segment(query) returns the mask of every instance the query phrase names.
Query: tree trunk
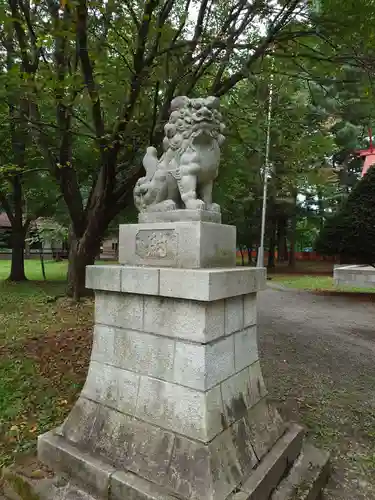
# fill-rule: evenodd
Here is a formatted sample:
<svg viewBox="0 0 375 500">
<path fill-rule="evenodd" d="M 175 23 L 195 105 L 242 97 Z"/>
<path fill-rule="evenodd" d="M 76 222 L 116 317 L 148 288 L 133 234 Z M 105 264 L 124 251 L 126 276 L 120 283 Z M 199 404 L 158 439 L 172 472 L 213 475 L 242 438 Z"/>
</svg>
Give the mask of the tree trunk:
<svg viewBox="0 0 375 500">
<path fill-rule="evenodd" d="M 297 211 L 295 206 L 295 209 L 291 218 L 291 225 L 289 241 L 290 241 L 289 263 L 289 267 L 291 268 L 295 268 L 296 262 L 296 257 L 295 252 L 296 242 L 297 220 Z M 295 198 L 296 200 L 296 204 L 297 202 L 297 198 Z"/>
<path fill-rule="evenodd" d="M 47 278 L 46 277 L 45 267 L 44 256 L 43 244 L 44 243 L 40 242 L 39 249 L 39 254 L 41 266 L 42 276 L 44 281 L 46 281 Z"/>
<path fill-rule="evenodd" d="M 242 267 L 243 266 L 245 266 L 244 256 L 244 252 L 242 246 L 241 247 L 240 245 L 239 250 L 241 254 Z"/>
<path fill-rule="evenodd" d="M 252 244 L 251 246 L 247 245 L 248 259 L 248 264 L 249 266 L 252 265 Z"/>
<path fill-rule="evenodd" d="M 86 289 L 85 284 L 86 266 L 94 264 L 100 247 L 100 238 L 98 243 L 93 245 L 89 244 L 88 240 L 83 238 L 79 241 L 76 237 L 72 236 L 70 242 L 68 273 L 68 282 L 67 295 L 77 301 L 82 297 L 91 295 L 92 291 Z"/>
<path fill-rule="evenodd" d="M 12 221 L 12 253 L 11 270 L 9 280 L 18 282 L 27 280 L 25 273 L 24 253 L 25 253 L 27 226 L 23 224 L 23 196 L 21 176 L 15 175 L 12 179 L 13 197 L 14 213 Z"/>
<path fill-rule="evenodd" d="M 287 219 L 281 216 L 278 220 L 278 231 L 277 235 L 278 241 L 277 245 L 278 251 L 278 256 L 277 261 L 280 262 L 284 262 L 287 260 L 286 245 L 286 231 Z"/>
<path fill-rule="evenodd" d="M 23 228 L 12 228 L 12 247 L 11 270 L 8 280 L 16 282 L 26 281 L 24 253 L 25 249 L 25 234 Z"/>
<path fill-rule="evenodd" d="M 317 189 L 318 206 L 319 222 L 319 230 L 322 231 L 324 224 L 324 218 L 325 214 L 323 196 L 322 191 L 318 186 Z"/>
<path fill-rule="evenodd" d="M 275 259 L 276 239 L 276 225 L 275 221 L 270 222 L 272 225 L 271 234 L 269 242 L 268 266 L 268 268 L 275 268 Z"/>
</svg>

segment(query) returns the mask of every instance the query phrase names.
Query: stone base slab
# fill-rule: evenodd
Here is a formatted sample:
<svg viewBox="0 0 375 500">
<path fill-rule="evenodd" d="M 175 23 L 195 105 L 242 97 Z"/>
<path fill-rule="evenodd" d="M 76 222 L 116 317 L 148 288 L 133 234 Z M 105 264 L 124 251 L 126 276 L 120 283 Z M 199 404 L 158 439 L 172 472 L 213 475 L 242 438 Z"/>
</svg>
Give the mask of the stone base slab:
<svg viewBox="0 0 375 500">
<path fill-rule="evenodd" d="M 322 498 L 321 494 L 323 489 L 326 485 L 330 473 L 329 454 L 326 452 L 318 449 L 308 443 L 305 443 L 297 460 L 295 461 L 288 474 L 276 489 L 269 500 L 290 500 L 294 499 L 303 500 L 317 500 Z"/>
<path fill-rule="evenodd" d="M 168 222 L 133 224 L 120 225 L 119 238 L 119 263 L 129 265 L 183 268 L 189 269 L 223 267 L 234 267 L 236 263 L 236 227 L 208 222 L 191 221 L 189 222 Z"/>
<path fill-rule="evenodd" d="M 371 266 L 355 265 L 340 265 L 334 267 L 334 280 L 335 286 L 349 286 L 357 288 L 375 288 L 375 268 Z"/>
<path fill-rule="evenodd" d="M 196 499 L 225 500 L 315 500 L 319 498 L 327 481 L 329 472 L 329 455 L 303 442 L 304 432 L 300 426 L 292 423 L 285 432 L 256 464 L 256 468 L 250 467 L 244 477 L 239 481 L 238 476 L 232 472 L 239 483 L 238 487 L 215 488 L 220 472 L 216 467 L 221 464 L 212 455 L 211 460 L 213 475 L 204 477 L 203 483 L 200 468 L 204 465 L 200 455 L 188 454 L 186 459 L 195 461 L 197 468 L 189 469 L 194 464 L 182 461 L 179 473 L 167 476 L 163 484 L 158 484 L 128 470 L 116 470 L 105 461 L 99 458 L 94 459 L 51 432 L 40 437 L 38 445 L 40 454 L 46 458 L 52 457 L 56 469 L 65 479 L 58 481 L 52 487 L 49 480 L 49 488 L 37 489 L 41 500 L 173 500 L 187 498 Z M 222 452 L 230 456 L 231 450 L 223 447 Z M 226 484 L 229 478 L 228 474 L 226 480 L 220 484 Z M 185 478 L 189 476 L 189 488 Z M 202 486 L 206 491 L 202 497 Z M 54 458 L 57 450 L 58 458 Z M 168 478 L 173 477 L 172 483 Z"/>
<path fill-rule="evenodd" d="M 195 210 L 182 209 L 178 210 L 156 211 L 146 211 L 139 214 L 138 219 L 138 223 L 149 223 L 172 222 L 192 222 L 190 221 L 208 222 L 220 224 L 221 222 L 221 213 L 207 210 Z"/>
<path fill-rule="evenodd" d="M 86 414 L 84 418 L 82 405 L 75 418 L 70 415 L 62 428 L 38 437 L 38 457 L 58 474 L 68 475 L 74 484 L 83 488 L 87 493 L 104 499 L 119 500 L 128 497 L 109 495 L 108 492 L 121 491 L 125 488 L 134 489 L 134 483 L 129 482 L 129 477 L 135 476 L 153 485 L 153 491 L 165 491 L 166 495 L 159 495 L 158 499 L 173 496 L 188 499 L 193 498 L 199 500 L 225 500 L 249 475 L 285 432 L 286 427 L 277 413 L 265 401 L 261 401 L 241 418 L 209 443 L 204 444 L 177 434 L 167 433 L 141 422 L 137 424 L 121 413 L 96 405 L 95 414 Z M 83 421 L 86 426 L 79 429 L 79 424 Z M 149 492 L 139 498 L 149 498 Z"/>
<path fill-rule="evenodd" d="M 289 429 L 276 443 L 269 453 L 266 455 L 257 468 L 244 483 L 241 487 L 241 491 L 245 493 L 248 500 L 260 500 L 269 499 L 271 494 L 279 484 L 281 479 L 290 468 L 301 452 L 304 436 L 304 432 L 303 428 L 293 423 Z"/>
<path fill-rule="evenodd" d="M 86 287 L 99 291 L 119 292 L 124 294 L 145 295 L 210 302 L 254 293 L 266 289 L 266 269 L 249 267 L 205 269 L 174 269 L 161 267 L 157 268 L 148 266 L 141 267 L 122 265 L 94 265 L 86 267 Z"/>
</svg>

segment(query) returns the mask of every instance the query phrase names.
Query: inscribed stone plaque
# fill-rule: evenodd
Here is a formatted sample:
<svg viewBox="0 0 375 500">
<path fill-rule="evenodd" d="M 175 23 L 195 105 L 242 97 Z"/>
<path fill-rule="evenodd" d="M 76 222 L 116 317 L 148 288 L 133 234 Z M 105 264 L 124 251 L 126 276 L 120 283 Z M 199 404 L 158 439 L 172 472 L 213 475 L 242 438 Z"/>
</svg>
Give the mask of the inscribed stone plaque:
<svg viewBox="0 0 375 500">
<path fill-rule="evenodd" d="M 150 259 L 165 259 L 170 260 L 175 258 L 177 253 L 177 236 L 174 230 L 139 230 L 136 236 L 136 254 L 143 259 L 149 258 Z"/>
</svg>

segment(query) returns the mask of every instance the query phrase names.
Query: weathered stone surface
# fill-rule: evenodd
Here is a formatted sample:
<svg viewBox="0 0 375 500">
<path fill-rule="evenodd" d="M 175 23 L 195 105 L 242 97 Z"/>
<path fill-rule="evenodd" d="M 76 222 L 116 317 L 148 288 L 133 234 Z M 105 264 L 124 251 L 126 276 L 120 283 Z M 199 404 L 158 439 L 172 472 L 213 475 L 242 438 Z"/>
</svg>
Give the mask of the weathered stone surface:
<svg viewBox="0 0 375 500">
<path fill-rule="evenodd" d="M 116 361 L 117 359 L 115 350 L 115 346 L 116 328 L 105 325 L 96 324 L 94 327 L 93 338 L 93 344 L 91 356 L 91 360 L 97 361 L 97 362 L 110 364 L 116 366 Z"/>
<path fill-rule="evenodd" d="M 206 442 L 210 440 L 222 430 L 221 416 L 222 412 L 222 406 L 220 388 L 216 387 L 206 392 L 194 390 L 175 384 L 146 377 L 141 377 L 136 414 L 138 418 L 172 431 L 174 431 L 191 438 Z"/>
<path fill-rule="evenodd" d="M 266 391 L 260 369 L 259 361 L 244 369 L 221 383 L 221 389 L 223 401 L 224 412 L 223 417 L 227 425 L 229 425 L 246 415 L 248 410 L 260 401 L 265 395 Z"/>
<path fill-rule="evenodd" d="M 143 330 L 143 296 L 139 295 L 107 292 L 97 291 L 95 301 L 95 323 L 100 324 L 124 328 L 129 328 L 139 330 Z"/>
<path fill-rule="evenodd" d="M 83 448 L 83 449 L 87 448 L 90 442 L 91 433 L 99 408 L 98 403 L 88 400 L 82 396 L 80 396 L 67 418 L 59 430 L 59 434 L 72 443 Z"/>
<path fill-rule="evenodd" d="M 293 423 L 288 430 L 276 443 L 267 455 L 263 459 L 241 487 L 242 491 L 247 493 L 247 500 L 261 500 L 268 499 L 273 490 L 276 488 L 289 466 L 298 456 L 301 450 L 304 433 L 303 428 Z"/>
<path fill-rule="evenodd" d="M 279 438 L 284 434 L 286 427 L 277 411 L 263 399 L 249 410 L 246 417 L 248 424 L 251 438 L 250 439 L 256 454 L 259 460 L 268 452 Z"/>
<path fill-rule="evenodd" d="M 246 418 L 241 418 L 234 423 L 228 430 L 231 438 L 236 455 L 241 471 L 242 479 L 252 473 L 252 469 L 258 464 L 258 459 L 256 455 L 251 441 L 252 435 Z"/>
<path fill-rule="evenodd" d="M 159 278 L 160 274 L 158 269 L 147 267 L 141 267 L 121 266 L 121 291 L 126 293 L 152 295 L 159 295 Z"/>
<path fill-rule="evenodd" d="M 86 287 L 89 289 L 97 289 L 105 291 L 120 291 L 121 283 L 121 266 L 117 265 L 112 265 L 98 266 L 95 265 L 91 266 L 86 266 Z"/>
<path fill-rule="evenodd" d="M 159 295 L 159 269 L 152 267 L 145 267 L 118 265 L 114 266 L 106 265 L 95 265 L 86 267 L 86 287 L 101 291 L 105 291 L 122 292 L 132 294 Z"/>
<path fill-rule="evenodd" d="M 98 498 L 91 495 L 77 488 L 72 484 L 67 487 L 61 500 L 98 500 Z M 58 498 L 56 499 L 55 498 L 52 500 L 59 500 Z"/>
<path fill-rule="evenodd" d="M 101 456 L 119 470 L 128 470 L 152 481 L 160 484 L 167 473 L 173 446 L 174 438 L 173 434 L 122 413 L 102 407 L 94 426 L 91 439 L 93 452 Z"/>
<path fill-rule="evenodd" d="M 182 437 L 176 436 L 172 457 L 165 484 L 169 489 L 186 498 L 192 498 L 196 499 L 201 498 L 213 499 L 213 482 L 210 464 L 210 454 L 207 446 L 196 442 L 187 440 Z"/>
<path fill-rule="evenodd" d="M 317 500 L 321 493 L 322 488 L 326 485 L 329 473 L 329 454 L 307 443 L 303 445 L 302 451 L 298 459 L 294 464 L 289 473 L 271 496 L 271 500 Z"/>
<path fill-rule="evenodd" d="M 52 468 L 55 472 L 67 474 L 70 477 L 74 477 L 75 483 L 83 486 L 87 492 L 106 498 L 108 495 L 110 477 L 115 471 L 114 467 L 94 458 L 87 453 L 80 452 L 77 448 L 70 445 L 63 439 L 50 432 L 38 437 L 38 454 L 41 460 Z"/>
<path fill-rule="evenodd" d="M 176 500 L 176 497 L 170 495 L 167 490 L 162 487 L 148 481 L 140 477 L 128 472 L 124 472 L 120 471 L 115 473 L 111 478 L 111 483 L 109 500 Z"/>
<path fill-rule="evenodd" d="M 178 210 L 143 212 L 139 213 L 138 218 L 138 223 L 149 223 L 172 222 L 189 222 L 193 221 L 208 222 L 220 224 L 221 222 L 221 213 L 207 210 L 195 210 L 182 209 Z"/>
<path fill-rule="evenodd" d="M 149 229 L 144 228 L 140 228 L 136 234 L 135 239 L 135 256 L 144 261 L 149 261 L 152 266 L 153 259 L 159 261 L 162 259 L 173 262 L 177 258 L 178 246 L 178 235 L 176 232 L 175 228 L 166 228 L 158 230 L 154 227 Z"/>
<path fill-rule="evenodd" d="M 236 242 L 235 227 L 207 222 L 191 221 L 193 222 L 167 222 L 163 223 L 120 225 L 119 250 L 119 260 L 120 264 L 160 267 L 169 267 L 193 269 L 211 267 L 230 267 L 235 265 L 236 253 Z"/>
<path fill-rule="evenodd" d="M 228 429 L 211 441 L 207 446 L 176 436 L 176 441 L 168 474 L 166 486 L 186 498 L 221 500 L 225 499 L 242 480 L 244 475 L 258 462 L 248 439 L 249 434 L 244 431 L 241 425 L 245 426 L 246 422 L 236 427 Z"/>
<path fill-rule="evenodd" d="M 80 487 L 71 482 L 62 481 L 59 477 L 52 480 L 45 480 L 35 486 L 35 492 L 38 500 L 107 500 L 108 496 L 107 495 L 103 496 L 93 495 L 84 490 L 82 486 Z M 29 497 L 25 497 L 19 500 L 26 498 L 29 500 Z"/>
<path fill-rule="evenodd" d="M 160 296 L 195 300 L 200 301 L 212 301 L 254 293 L 262 287 L 265 282 L 266 271 L 262 268 L 239 268 L 217 269 L 178 269 L 160 268 Z M 180 286 L 183 282 L 184 286 Z"/>
<path fill-rule="evenodd" d="M 103 325 L 95 325 L 94 338 L 91 360 L 110 365 L 140 374 L 144 374 L 163 379 L 173 381 L 173 370 L 175 347 L 175 341 L 169 338 L 154 335 L 132 330 L 110 327 Z"/>
<path fill-rule="evenodd" d="M 224 337 L 213 343 L 205 344 L 190 344 L 177 341 L 176 346 L 174 368 L 174 382 L 194 389 L 203 390 L 207 390 L 234 374 L 234 347 L 233 338 Z"/>
<path fill-rule="evenodd" d="M 259 359 L 257 337 L 257 330 L 256 325 L 245 329 L 240 332 L 234 334 L 235 367 L 236 372 L 238 372 L 257 361 Z"/>
<path fill-rule="evenodd" d="M 175 347 L 175 341 L 172 339 L 136 331 L 120 329 L 116 329 L 115 334 L 115 355 L 114 364 L 124 369 L 127 369 L 139 373 L 166 380 L 173 380 L 173 374 Z"/>
<path fill-rule="evenodd" d="M 360 288 L 375 288 L 375 271 L 374 267 L 370 266 L 356 265 L 340 265 L 334 267 L 334 281 L 336 286 L 352 286 Z"/>
<path fill-rule="evenodd" d="M 243 479 L 243 473 L 239 457 L 238 450 L 234 445 L 234 429 L 227 429 L 213 440 L 209 445 L 213 483 L 213 499 L 218 500 L 226 498 L 229 494 Z M 250 461 L 253 458 L 249 457 Z"/>
<path fill-rule="evenodd" d="M 227 335 L 240 330 L 244 327 L 244 296 L 238 296 L 236 297 L 232 297 L 225 300 L 225 331 L 226 335 Z"/>
<path fill-rule="evenodd" d="M 145 301 L 144 308 L 144 329 L 146 332 L 155 333 L 159 335 L 184 339 L 195 342 L 206 343 L 212 340 L 224 336 L 224 301 L 217 301 L 208 303 L 186 300 L 158 297 L 150 297 Z"/>
<path fill-rule="evenodd" d="M 259 399 L 263 398 L 267 395 L 267 391 L 261 370 L 260 362 L 258 361 L 249 366 L 251 392 L 250 390 L 250 405 L 252 406 L 257 403 Z"/>
<path fill-rule="evenodd" d="M 88 375 L 82 391 L 82 395 L 89 399 L 131 415 L 135 413 L 140 376 L 130 371 L 101 363 L 92 360 L 90 364 Z"/>
<path fill-rule="evenodd" d="M 244 328 L 258 324 L 257 323 L 257 294 L 255 293 L 251 293 L 244 296 Z"/>
<path fill-rule="evenodd" d="M 221 388 L 224 412 L 223 417 L 227 426 L 230 425 L 237 420 L 243 417 L 251 406 L 250 401 L 250 394 L 251 390 L 249 369 L 247 368 L 229 378 L 221 384 Z"/>
<path fill-rule="evenodd" d="M 134 297 L 139 294 L 167 297 L 178 299 L 190 299 L 196 301 L 217 301 L 223 299 L 228 299 L 228 321 L 239 321 L 234 315 L 235 302 L 243 299 L 239 296 L 245 295 L 243 313 L 238 310 L 239 318 L 244 318 L 244 326 L 254 325 L 256 320 L 256 291 L 264 288 L 265 280 L 265 269 L 257 268 L 199 269 L 182 269 L 124 266 L 117 266 L 122 277 L 119 285 L 113 286 L 113 291 L 121 291 L 126 293 L 127 301 L 135 300 Z M 114 311 L 120 300 L 121 294 L 105 293 L 106 289 L 100 284 L 105 282 L 104 278 L 95 283 L 95 271 L 105 274 L 106 268 L 112 266 L 90 266 L 92 275 L 90 279 L 91 286 L 98 291 L 97 295 L 101 304 L 105 302 L 106 298 L 112 302 Z M 127 309 L 124 302 L 123 307 Z M 184 283 L 183 288 L 180 283 Z"/>
</svg>

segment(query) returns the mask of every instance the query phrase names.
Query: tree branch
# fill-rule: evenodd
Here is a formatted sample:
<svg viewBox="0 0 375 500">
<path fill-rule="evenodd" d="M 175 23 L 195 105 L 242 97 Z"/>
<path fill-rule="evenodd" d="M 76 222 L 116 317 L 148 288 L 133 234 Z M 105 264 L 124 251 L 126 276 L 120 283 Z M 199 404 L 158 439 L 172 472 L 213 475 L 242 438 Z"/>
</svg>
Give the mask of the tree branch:
<svg viewBox="0 0 375 500">
<path fill-rule="evenodd" d="M 254 52 L 249 57 L 241 69 L 220 83 L 215 84 L 217 85 L 211 90 L 215 95 L 220 96 L 224 95 L 240 81 L 246 78 L 250 69 L 254 62 L 258 60 L 266 51 L 269 46 L 277 42 L 277 36 L 286 23 L 291 17 L 301 0 L 292 0 L 287 4 L 285 5 L 274 21 L 269 30 L 268 34 Z"/>
<path fill-rule="evenodd" d="M 97 87 L 95 83 L 92 64 L 90 59 L 88 49 L 87 28 L 87 17 L 88 13 L 86 0 L 79 0 L 77 7 L 77 39 L 79 56 L 81 61 L 83 76 L 91 99 L 93 120 L 97 137 L 99 141 L 99 146 L 104 150 L 104 140 L 105 130 L 100 98 L 98 92 Z"/>
<path fill-rule="evenodd" d="M 28 47 L 26 34 L 23 28 L 23 23 L 20 14 L 17 0 L 8 0 L 9 6 L 11 10 L 13 20 L 13 24 L 19 45 L 21 53 L 21 60 L 26 72 L 32 74 L 37 68 L 31 64 L 28 52 Z"/>
<path fill-rule="evenodd" d="M 137 16 L 132 6 L 132 0 L 124 0 L 124 2 L 128 10 L 133 21 L 135 25 L 137 30 L 139 31 L 140 27 L 140 25 L 138 21 Z"/>
</svg>

